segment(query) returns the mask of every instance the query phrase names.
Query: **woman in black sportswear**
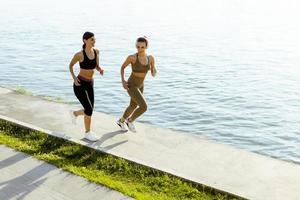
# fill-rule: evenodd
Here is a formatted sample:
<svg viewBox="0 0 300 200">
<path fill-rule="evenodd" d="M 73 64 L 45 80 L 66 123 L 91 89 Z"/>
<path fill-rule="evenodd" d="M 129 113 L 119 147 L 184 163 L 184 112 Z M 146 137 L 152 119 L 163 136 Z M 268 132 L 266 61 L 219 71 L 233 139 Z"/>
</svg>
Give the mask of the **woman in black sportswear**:
<svg viewBox="0 0 300 200">
<path fill-rule="evenodd" d="M 77 116 L 84 115 L 85 135 L 85 139 L 92 141 L 96 141 L 97 139 L 95 133 L 91 131 L 91 117 L 93 112 L 94 104 L 94 90 L 93 86 L 94 84 L 93 77 L 95 68 L 103 76 L 104 71 L 99 65 L 99 49 L 94 49 L 95 41 L 96 40 L 93 33 L 89 32 L 85 32 L 83 36 L 83 42 L 82 51 L 76 53 L 72 59 L 69 65 L 69 69 L 73 79 L 74 80 L 73 89 L 76 96 L 82 105 L 84 109 L 79 110 L 75 111 L 69 111 L 72 118 L 73 123 L 76 123 Z M 80 71 L 78 75 L 79 76 L 75 76 L 73 69 L 74 66 L 78 61 L 80 66 Z"/>
</svg>

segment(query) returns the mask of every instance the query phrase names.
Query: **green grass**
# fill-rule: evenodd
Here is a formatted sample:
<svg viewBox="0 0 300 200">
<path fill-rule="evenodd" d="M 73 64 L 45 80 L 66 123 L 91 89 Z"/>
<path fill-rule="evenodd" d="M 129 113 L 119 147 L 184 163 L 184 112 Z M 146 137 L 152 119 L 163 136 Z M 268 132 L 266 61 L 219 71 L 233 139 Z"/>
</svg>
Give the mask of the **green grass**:
<svg viewBox="0 0 300 200">
<path fill-rule="evenodd" d="M 62 97 L 56 97 L 56 98 L 49 96 L 44 96 L 43 99 L 49 101 L 60 103 L 67 103 L 69 102 L 65 102 Z"/>
<path fill-rule="evenodd" d="M 24 87 L 19 86 L 18 85 L 15 89 L 16 92 L 24 95 L 32 95 L 32 92 Z"/>
<path fill-rule="evenodd" d="M 71 102 L 68 102 L 61 97 L 59 96 L 55 97 L 47 96 L 42 96 L 43 99 L 49 101 L 60 103 L 72 104 Z M 21 86 L 17 86 L 14 90 L 16 92 L 20 94 L 27 95 L 32 95 L 33 97 L 33 93 L 30 90 L 26 88 Z"/>
<path fill-rule="evenodd" d="M 199 184 L 192 183 L 171 175 L 121 158 L 103 153 L 90 148 L 36 131 L 31 130 L 17 126 L 9 122 L 0 119 L 0 143 L 22 152 L 33 156 L 38 159 L 43 160 L 67 171 L 85 178 L 92 182 L 104 185 L 108 187 L 121 192 L 126 195 L 133 197 L 137 199 L 148 200 L 178 199 L 187 200 L 197 199 L 206 200 L 216 200 L 239 199 L 234 197 L 203 186 Z"/>
</svg>

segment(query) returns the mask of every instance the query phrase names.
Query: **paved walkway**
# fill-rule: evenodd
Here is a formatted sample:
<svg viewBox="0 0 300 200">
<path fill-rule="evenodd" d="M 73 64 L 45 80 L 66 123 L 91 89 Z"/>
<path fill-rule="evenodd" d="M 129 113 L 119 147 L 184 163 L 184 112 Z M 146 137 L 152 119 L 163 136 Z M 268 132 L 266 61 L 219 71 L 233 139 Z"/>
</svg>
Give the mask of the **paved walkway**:
<svg viewBox="0 0 300 200">
<path fill-rule="evenodd" d="M 120 193 L 99 185 L 89 182 L 83 178 L 74 175 L 57 168 L 55 166 L 51 165 L 27 155 L 13 150 L 0 144 L 0 200 L 7 200 L 21 199 L 28 200 L 98 200 L 128 200 L 132 198 L 127 197 Z"/>
<path fill-rule="evenodd" d="M 121 133 L 115 123 L 116 118 L 96 111 L 93 116 L 93 129 L 100 138 L 99 142 L 91 143 L 81 140 L 83 136 L 83 123 L 81 118 L 79 124 L 75 126 L 71 124 L 68 111 L 75 107 L 66 104 L 51 102 L 35 97 L 18 94 L 9 90 L 0 88 L 0 117 L 9 120 L 16 119 L 18 123 L 25 122 L 27 126 L 37 127 L 43 128 L 49 134 L 57 135 L 84 145 L 134 161 L 148 166 L 162 170 L 187 179 L 224 191 L 250 199 L 267 200 L 295 200 L 300 199 L 300 165 L 290 163 L 231 147 L 231 146 L 220 144 L 189 134 L 163 129 L 140 123 L 136 123 L 137 133 Z"/>
</svg>

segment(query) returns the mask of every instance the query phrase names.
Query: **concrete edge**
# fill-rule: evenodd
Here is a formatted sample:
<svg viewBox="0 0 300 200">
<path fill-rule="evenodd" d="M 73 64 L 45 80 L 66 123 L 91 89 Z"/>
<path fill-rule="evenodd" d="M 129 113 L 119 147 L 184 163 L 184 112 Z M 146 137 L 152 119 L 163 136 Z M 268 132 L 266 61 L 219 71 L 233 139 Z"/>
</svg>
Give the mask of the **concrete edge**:
<svg viewBox="0 0 300 200">
<path fill-rule="evenodd" d="M 101 149 L 93 148 L 94 147 L 88 144 L 90 143 L 86 144 L 78 143 L 77 140 L 64 134 L 58 133 L 45 129 L 39 127 L 31 124 L 14 119 L 0 114 L 0 120 L 7 122 L 15 126 L 25 129 L 29 130 L 42 132 L 54 137 L 61 138 L 67 141 L 75 143 L 79 145 L 85 146 L 89 148 L 93 149 L 105 154 L 113 156 L 117 158 L 121 158 L 133 163 L 161 172 L 165 173 L 171 176 L 178 178 L 183 181 L 188 182 L 194 185 L 199 185 L 203 187 L 205 192 L 206 191 L 215 191 L 219 193 L 242 199 L 247 199 L 244 197 L 240 196 L 236 194 L 231 193 L 227 191 L 223 190 L 197 182 L 197 181 L 185 178 L 179 175 L 176 175 L 171 172 L 147 165 L 139 163 L 130 159 L 121 157 L 108 152 L 102 151 Z"/>
</svg>

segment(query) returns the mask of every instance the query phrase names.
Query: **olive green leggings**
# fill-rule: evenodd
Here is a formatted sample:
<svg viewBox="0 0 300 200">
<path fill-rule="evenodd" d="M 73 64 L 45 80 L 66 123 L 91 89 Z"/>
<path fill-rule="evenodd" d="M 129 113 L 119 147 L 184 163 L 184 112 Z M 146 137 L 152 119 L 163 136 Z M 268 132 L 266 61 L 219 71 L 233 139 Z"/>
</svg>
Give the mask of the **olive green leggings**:
<svg viewBox="0 0 300 200">
<path fill-rule="evenodd" d="M 131 75 L 128 80 L 128 87 L 129 89 L 127 91 L 131 98 L 130 103 L 130 104 L 125 111 L 122 118 L 127 119 L 129 116 L 132 122 L 133 121 L 143 114 L 147 109 L 147 104 L 145 100 L 143 95 L 144 85 L 143 86 L 144 79 L 142 78 L 135 77 L 132 75 Z"/>
</svg>

